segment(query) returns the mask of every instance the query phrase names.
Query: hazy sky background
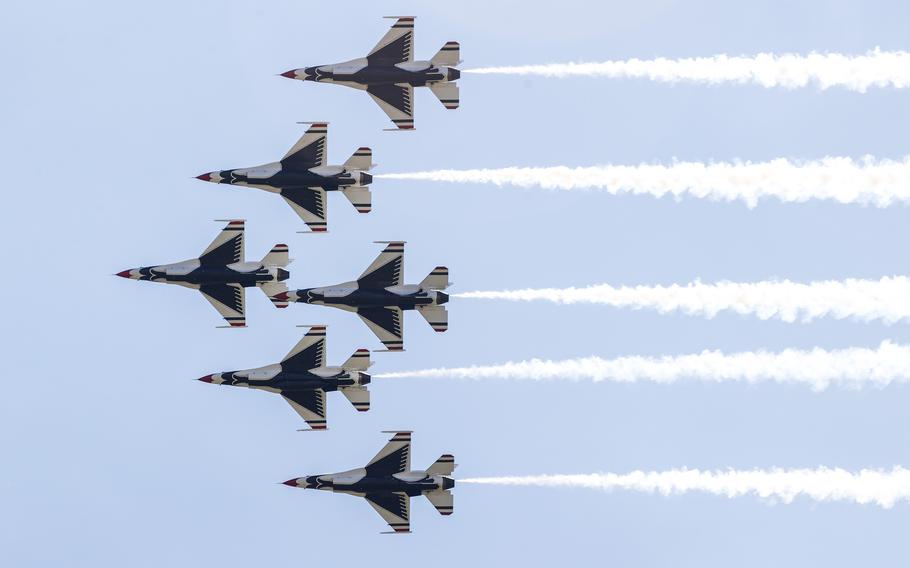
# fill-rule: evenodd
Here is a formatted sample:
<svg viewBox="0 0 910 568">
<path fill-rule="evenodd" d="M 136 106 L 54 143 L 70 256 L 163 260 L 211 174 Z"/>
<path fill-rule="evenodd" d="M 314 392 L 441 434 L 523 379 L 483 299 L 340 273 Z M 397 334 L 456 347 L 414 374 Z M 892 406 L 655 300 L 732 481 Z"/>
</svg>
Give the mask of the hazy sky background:
<svg viewBox="0 0 910 568">
<path fill-rule="evenodd" d="M 361 466 L 384 444 L 386 428 L 414 429 L 413 466 L 425 467 L 445 451 L 457 456 L 456 477 L 674 468 L 881 467 L 910 464 L 909 387 L 819 393 L 776 385 L 533 384 L 420 380 L 374 381 L 372 411 L 358 415 L 340 394 L 329 395 L 329 433 L 304 435 L 300 418 L 278 396 L 195 382 L 203 374 L 276 362 L 298 341 L 303 323 L 328 323 L 328 362 L 340 363 L 356 348 L 381 346 L 352 314 L 309 305 L 276 311 L 259 291 L 247 291 L 248 330 L 226 330 L 209 304 L 190 290 L 113 278 L 117 270 L 197 256 L 221 227 L 211 219 L 247 218 L 247 258 L 258 259 L 277 241 L 291 245 L 291 286 L 317 286 L 355 278 L 380 251 L 372 240 L 406 239 L 406 280 L 416 282 L 438 263 L 449 266 L 455 291 L 525 287 L 787 278 L 798 281 L 907 274 L 908 209 L 767 202 L 752 211 L 742 204 L 376 180 L 373 213 L 359 216 L 341 195 L 329 195 L 330 234 L 295 235 L 304 226 L 283 200 L 256 190 L 218 186 L 193 179 L 198 173 L 279 159 L 305 129 L 295 121 L 329 120 L 329 163 L 341 163 L 360 145 L 372 146 L 379 173 L 449 168 L 788 158 L 813 159 L 828 156 L 902 158 L 910 153 L 910 91 L 783 90 L 746 86 L 663 85 L 645 81 L 468 76 L 461 79 L 461 109 L 447 112 L 429 91 L 417 91 L 415 133 L 383 132 L 389 121 L 364 92 L 277 78 L 283 70 L 364 56 L 390 25 L 381 15 L 416 14 L 416 56 L 429 59 L 447 39 L 461 42 L 463 67 L 662 56 L 908 49 L 905 2 L 548 2 L 449 2 L 12 2 L 4 7 L 0 145 L 6 177 L 4 219 L 12 247 L 0 284 L 7 301 L 3 354 L 5 390 L 0 400 L 0 564 L 9 566 L 390 565 L 672 565 L 677 566 L 906 565 L 910 506 L 880 507 L 798 501 L 790 505 L 691 494 L 677 497 L 567 490 L 456 486 L 454 516 L 441 518 L 423 498 L 412 501 L 412 536 L 386 536 L 384 522 L 361 499 L 278 486 L 286 478 Z M 714 320 L 598 307 L 455 300 L 450 303 L 450 330 L 438 335 L 415 313 L 407 314 L 405 354 L 376 353 L 374 373 L 446 365 L 488 364 L 528 358 L 680 354 L 698 351 L 863 346 L 910 341 L 908 326 L 826 320 L 796 325 L 723 313 Z"/>
</svg>

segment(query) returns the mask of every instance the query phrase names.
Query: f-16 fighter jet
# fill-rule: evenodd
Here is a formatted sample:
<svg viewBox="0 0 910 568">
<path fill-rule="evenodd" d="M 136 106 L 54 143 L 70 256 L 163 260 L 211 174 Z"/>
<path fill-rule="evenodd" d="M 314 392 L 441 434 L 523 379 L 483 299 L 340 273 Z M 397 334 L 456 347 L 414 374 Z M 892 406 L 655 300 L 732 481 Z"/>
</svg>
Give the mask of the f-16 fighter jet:
<svg viewBox="0 0 910 568">
<path fill-rule="evenodd" d="M 459 107 L 459 89 L 455 82 L 460 76 L 460 71 L 454 67 L 460 63 L 460 48 L 458 42 L 449 41 L 428 61 L 414 61 L 414 17 L 397 17 L 397 21 L 367 56 L 340 63 L 295 69 L 282 73 L 283 77 L 308 81 L 338 84 L 366 91 L 389 117 L 398 129 L 407 130 L 414 128 L 413 111 L 413 87 L 428 86 L 448 110 Z"/>
<path fill-rule="evenodd" d="M 396 533 L 410 533 L 409 517 L 410 497 L 424 495 L 442 515 L 451 515 L 453 511 L 453 496 L 450 491 L 456 483 L 450 476 L 456 467 L 453 455 L 445 454 L 424 471 L 410 471 L 410 449 L 411 431 L 398 431 L 385 446 L 365 467 L 338 473 L 308 476 L 287 480 L 284 484 L 293 487 L 324 490 L 348 494 L 365 498 Z"/>
<path fill-rule="evenodd" d="M 447 331 L 447 312 L 444 305 L 450 297 L 442 291 L 450 285 L 447 268 L 438 266 L 417 285 L 403 285 L 403 267 L 404 241 L 376 241 L 388 244 L 383 251 L 357 280 L 318 288 L 309 288 L 278 294 L 272 298 L 276 305 L 288 302 L 297 302 L 330 306 L 356 313 L 390 351 L 403 351 L 403 310 L 417 310 L 437 332 Z"/>
<path fill-rule="evenodd" d="M 288 279 L 290 273 L 284 268 L 290 263 L 287 244 L 276 244 L 261 261 L 244 262 L 244 220 L 229 220 L 227 225 L 199 257 L 171 264 L 141 267 L 122 271 L 117 276 L 131 279 L 175 284 L 199 290 L 232 327 L 245 327 L 245 287 L 259 287 L 279 308 L 287 307 L 288 303 L 274 300 L 275 295 L 287 291 L 287 286 L 282 282 Z"/>
<path fill-rule="evenodd" d="M 281 394 L 298 414 L 305 420 L 312 430 L 326 430 L 326 392 L 339 391 L 344 394 L 357 410 L 363 412 L 369 410 L 370 396 L 366 386 L 372 378 L 364 372 L 371 366 L 369 350 L 359 349 L 339 367 L 325 367 L 326 326 L 315 324 L 281 362 L 257 368 L 206 375 L 198 380 L 209 383 L 246 387 Z"/>
<path fill-rule="evenodd" d="M 327 122 L 314 123 L 280 161 L 243 169 L 215 171 L 197 176 L 200 180 L 217 183 L 258 188 L 270 192 L 280 194 L 309 227 L 312 232 L 327 232 L 327 212 L 326 191 L 341 191 L 360 213 L 369 213 L 371 209 L 371 194 L 368 186 L 374 177 L 367 172 L 373 167 L 371 148 L 361 147 L 342 165 L 326 165 Z"/>
</svg>

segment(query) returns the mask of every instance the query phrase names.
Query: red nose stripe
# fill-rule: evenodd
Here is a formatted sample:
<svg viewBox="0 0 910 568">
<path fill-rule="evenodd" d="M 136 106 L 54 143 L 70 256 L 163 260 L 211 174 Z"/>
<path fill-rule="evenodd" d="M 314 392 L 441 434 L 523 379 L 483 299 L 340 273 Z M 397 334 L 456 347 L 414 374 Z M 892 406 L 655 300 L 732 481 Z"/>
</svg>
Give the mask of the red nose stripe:
<svg viewBox="0 0 910 568">
<path fill-rule="evenodd" d="M 197 379 L 200 381 L 208 383 L 212 383 L 212 376 L 214 376 L 210 374 Z"/>
<path fill-rule="evenodd" d="M 200 180 L 205 181 L 211 181 L 211 177 L 209 173 L 205 173 L 195 177 Z"/>
<path fill-rule="evenodd" d="M 117 276 L 125 278 L 130 278 L 130 270 L 125 270 L 116 274 Z"/>
<path fill-rule="evenodd" d="M 297 479 L 295 478 L 296 479 L 291 479 L 284 482 L 282 483 L 285 485 L 293 487 L 297 487 Z"/>
<path fill-rule="evenodd" d="M 292 79 L 296 78 L 296 70 L 290 70 L 280 74 L 281 76 Z"/>
</svg>

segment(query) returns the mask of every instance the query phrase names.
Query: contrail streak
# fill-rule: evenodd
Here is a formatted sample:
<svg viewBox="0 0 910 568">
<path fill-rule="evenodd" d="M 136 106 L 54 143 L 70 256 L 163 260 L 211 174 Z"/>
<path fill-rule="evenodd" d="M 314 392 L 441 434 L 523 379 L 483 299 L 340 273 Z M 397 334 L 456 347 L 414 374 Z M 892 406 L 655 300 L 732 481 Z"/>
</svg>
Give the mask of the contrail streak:
<svg viewBox="0 0 910 568">
<path fill-rule="evenodd" d="M 753 84 L 768 88 L 780 87 L 790 89 L 805 87 L 811 84 L 823 89 L 842 87 L 853 91 L 864 92 L 871 87 L 905 88 L 910 86 L 910 53 L 902 51 L 882 51 L 877 48 L 862 55 L 852 55 L 813 52 L 807 55 L 760 53 L 754 56 L 734 56 L 722 55 L 676 59 L 667 58 L 614 60 L 588 63 L 565 63 L 464 69 L 464 73 L 487 74 L 531 75 L 559 78 L 575 76 L 621 78 L 642 78 L 664 83 L 690 82 L 708 84 L 730 83 Z"/>
<path fill-rule="evenodd" d="M 900 202 L 910 202 L 910 156 L 900 160 L 878 160 L 871 157 L 855 160 L 845 157 L 827 157 L 813 161 L 793 161 L 783 158 L 757 163 L 736 161 L 708 163 L 696 162 L 673 162 L 669 164 L 605 165 L 586 167 L 509 167 L 494 169 L 439 170 L 407 173 L 382 174 L 375 177 L 388 179 L 483 184 L 555 190 L 601 190 L 613 195 L 625 194 L 648 195 L 659 198 L 669 195 L 677 199 L 687 196 L 718 201 L 741 201 L 754 208 L 762 198 L 774 198 L 786 203 L 797 203 L 812 200 L 826 200 L 844 204 L 860 204 L 884 207 Z"/>
<path fill-rule="evenodd" d="M 855 388 L 868 385 L 881 387 L 910 381 L 910 346 L 897 345 L 885 340 L 877 349 L 855 348 L 828 351 L 818 348 L 808 351 L 786 349 L 778 354 L 761 351 L 728 354 L 706 350 L 700 353 L 679 356 L 645 357 L 635 356 L 606 359 L 594 357 L 556 361 L 535 359 L 498 365 L 429 369 L 378 374 L 373 378 L 417 378 L 490 379 L 532 381 L 548 381 L 552 380 L 632 383 L 641 381 L 668 384 L 690 378 L 706 382 L 735 382 L 754 383 L 765 381 L 806 385 L 819 392 L 834 384 Z"/>
<path fill-rule="evenodd" d="M 561 475 L 541 475 L 475 478 L 459 480 L 458 483 L 547 487 L 570 487 L 610 491 L 616 489 L 660 494 L 665 496 L 699 492 L 731 498 L 749 495 L 772 501 L 788 503 L 799 497 L 806 497 L 819 502 L 847 501 L 862 504 L 872 503 L 884 508 L 890 508 L 896 503 L 910 498 L 910 470 L 895 466 L 891 471 L 879 469 L 864 469 L 856 473 L 837 468 L 820 467 L 816 469 L 727 470 L 705 471 L 694 469 L 676 469 L 664 471 L 635 471 L 626 474 L 604 473 Z"/>
<path fill-rule="evenodd" d="M 863 321 L 881 320 L 888 324 L 910 318 L 910 279 L 901 275 L 873 280 L 849 279 L 841 281 L 819 281 L 799 284 L 788 280 L 745 283 L 722 281 L 711 285 L 696 281 L 687 285 L 616 287 L 606 284 L 583 287 L 505 290 L 501 291 L 476 291 L 456 294 L 452 296 L 463 298 L 521 301 L 544 300 L 560 304 L 588 303 L 635 309 L 651 309 L 663 313 L 677 312 L 710 318 L 723 311 L 755 316 L 763 320 L 774 318 L 787 322 L 808 321 L 825 316 L 840 319 L 850 318 Z"/>
</svg>

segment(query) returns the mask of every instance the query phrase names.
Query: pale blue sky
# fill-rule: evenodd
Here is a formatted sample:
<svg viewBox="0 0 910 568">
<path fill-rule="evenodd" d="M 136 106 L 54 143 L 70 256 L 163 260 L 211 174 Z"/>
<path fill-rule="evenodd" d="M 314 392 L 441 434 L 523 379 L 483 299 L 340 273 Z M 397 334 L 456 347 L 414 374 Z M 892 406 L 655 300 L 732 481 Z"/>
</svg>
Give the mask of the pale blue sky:
<svg viewBox="0 0 910 568">
<path fill-rule="evenodd" d="M 248 293 L 248 330 L 224 330 L 212 307 L 190 291 L 113 278 L 122 268 L 194 257 L 220 229 L 211 219 L 247 218 L 247 255 L 258 259 L 276 241 L 291 245 L 293 286 L 323 285 L 355 277 L 378 252 L 372 240 L 407 239 L 406 278 L 416 282 L 438 263 L 449 266 L 456 291 L 515 287 L 737 280 L 867 277 L 907 273 L 908 208 L 879 209 L 822 204 L 746 206 L 705 202 L 376 180 L 373 213 L 359 216 L 340 195 L 330 195 L 330 235 L 296 235 L 303 226 L 284 202 L 262 192 L 204 184 L 191 177 L 215 169 L 259 164 L 280 157 L 303 131 L 296 121 L 330 120 L 329 159 L 341 163 L 357 146 L 371 145 L 380 172 L 518 165 L 582 165 L 671 160 L 811 158 L 835 155 L 901 158 L 910 153 L 908 91 L 768 90 L 751 86 L 671 86 L 639 81 L 464 76 L 459 110 L 447 112 L 429 92 L 417 92 L 415 133 L 386 133 L 387 119 L 363 92 L 290 81 L 274 75 L 293 68 L 363 55 L 386 31 L 385 14 L 417 14 L 416 54 L 428 58 L 448 39 L 461 42 L 464 67 L 636 57 L 909 48 L 906 30 L 910 7 L 901 2 L 598 2 L 467 2 L 158 2 L 14 2 L 4 7 L 0 145 L 6 169 L 5 224 L 13 245 L 0 284 L 7 300 L 0 440 L 6 457 L 0 476 L 0 564 L 11 566 L 279 566 L 419 563 L 443 567 L 502 563 L 709 566 L 906 565 L 909 509 L 798 501 L 788 506 L 691 494 L 674 498 L 624 493 L 457 486 L 454 516 L 442 518 L 422 498 L 412 504 L 413 535 L 393 538 L 369 506 L 351 497 L 290 489 L 276 483 L 295 476 L 360 466 L 385 442 L 384 428 L 414 429 L 414 466 L 426 466 L 444 451 L 457 455 L 457 476 L 695 468 L 910 465 L 907 389 L 816 392 L 774 385 L 531 384 L 401 380 L 374 382 L 372 411 L 358 416 L 341 396 L 329 396 L 329 433 L 300 434 L 301 420 L 276 396 L 194 382 L 201 374 L 275 362 L 298 340 L 300 323 L 328 323 L 329 362 L 341 361 L 356 347 L 378 348 L 372 334 L 350 314 L 306 305 L 277 311 L 256 291 Z M 543 357 L 681 354 L 708 348 L 737 350 L 878 345 L 882 339 L 910 342 L 908 327 L 826 320 L 792 325 L 725 314 L 713 320 L 606 308 L 452 300 L 449 332 L 436 335 L 416 314 L 407 314 L 407 353 L 375 355 L 375 372 Z"/>
</svg>

